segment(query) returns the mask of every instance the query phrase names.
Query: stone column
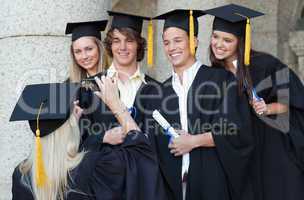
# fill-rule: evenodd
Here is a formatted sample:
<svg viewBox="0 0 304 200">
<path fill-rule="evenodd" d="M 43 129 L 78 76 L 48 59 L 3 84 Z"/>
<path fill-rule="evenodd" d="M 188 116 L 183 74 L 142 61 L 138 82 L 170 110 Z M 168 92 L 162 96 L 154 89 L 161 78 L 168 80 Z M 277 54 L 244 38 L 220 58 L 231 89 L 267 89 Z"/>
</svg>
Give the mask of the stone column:
<svg viewBox="0 0 304 200">
<path fill-rule="evenodd" d="M 278 8 L 279 0 L 258 1 L 244 0 L 233 0 L 230 2 L 237 4 L 243 5 L 252 9 L 255 9 L 266 14 L 266 15 L 255 18 L 251 20 L 252 28 L 252 45 L 253 49 L 269 53 L 275 56 L 278 56 Z"/>
<path fill-rule="evenodd" d="M 111 8 L 111 0 L 95 0 L 61 1 L 57 0 L 51 1 L 41 0 L 22 0 L 8 1 L 0 1 L 0 71 L 1 86 L 0 89 L 0 125 L 1 129 L 0 146 L 0 200 L 4 200 L 11 199 L 11 177 L 14 167 L 28 156 L 31 144 L 33 134 L 29 129 L 27 122 L 9 122 L 9 118 L 17 100 L 22 90 L 26 84 L 35 83 L 64 81 L 68 76 L 67 70 L 71 61 L 69 55 L 70 37 L 64 36 L 65 27 L 67 22 L 78 21 L 85 21 L 103 19 L 107 19 L 106 10 Z"/>
<path fill-rule="evenodd" d="M 297 72 L 303 81 L 304 79 L 304 40 L 303 42 L 304 34 L 304 30 L 300 31 L 291 32 L 289 38 L 289 43 L 291 47 L 291 48 L 295 53 L 298 59 L 298 65 Z"/>
</svg>

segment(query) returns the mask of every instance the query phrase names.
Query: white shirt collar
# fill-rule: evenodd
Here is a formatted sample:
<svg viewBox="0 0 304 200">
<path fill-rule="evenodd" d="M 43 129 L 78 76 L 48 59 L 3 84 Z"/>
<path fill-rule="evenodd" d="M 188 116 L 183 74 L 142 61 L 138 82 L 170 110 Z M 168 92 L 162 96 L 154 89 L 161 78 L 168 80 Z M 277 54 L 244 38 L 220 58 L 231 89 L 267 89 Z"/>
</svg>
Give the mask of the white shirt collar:
<svg viewBox="0 0 304 200">
<path fill-rule="evenodd" d="M 189 87 L 191 85 L 199 69 L 202 65 L 201 61 L 197 60 L 193 65 L 184 71 L 183 72 L 183 82 L 186 87 L 186 83 Z M 178 83 L 180 83 L 180 80 L 178 75 L 173 69 L 172 71 L 172 84 L 175 85 Z"/>
<path fill-rule="evenodd" d="M 238 62 L 239 61 L 236 60 L 232 61 L 233 64 L 236 69 L 237 69 L 237 66 Z"/>
<path fill-rule="evenodd" d="M 129 80 L 137 79 L 138 77 L 145 85 L 146 83 L 145 78 L 145 74 L 140 70 L 140 66 L 138 64 L 137 69 L 134 74 L 129 77 Z M 113 61 L 111 65 L 107 71 L 107 76 L 112 77 L 117 76 L 117 71 L 113 63 Z"/>
</svg>

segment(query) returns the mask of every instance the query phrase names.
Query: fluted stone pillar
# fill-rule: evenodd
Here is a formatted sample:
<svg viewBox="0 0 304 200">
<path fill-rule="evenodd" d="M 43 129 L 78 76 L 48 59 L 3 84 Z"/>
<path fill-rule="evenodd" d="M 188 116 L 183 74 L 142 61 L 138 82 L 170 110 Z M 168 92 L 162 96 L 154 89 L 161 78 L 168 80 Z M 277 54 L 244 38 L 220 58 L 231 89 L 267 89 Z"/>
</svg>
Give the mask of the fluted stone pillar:
<svg viewBox="0 0 304 200">
<path fill-rule="evenodd" d="M 252 47 L 256 50 L 266 52 L 278 57 L 278 47 L 283 48 L 278 42 L 278 14 L 279 0 L 258 1 L 244 0 L 232 0 L 231 2 L 242 5 L 247 6 L 250 8 L 255 9 L 266 14 L 266 15 L 251 19 L 252 29 Z"/>
<path fill-rule="evenodd" d="M 290 35 L 289 43 L 292 49 L 295 53 L 298 59 L 298 66 L 297 71 L 302 80 L 304 80 L 304 43 L 303 39 L 304 37 L 304 30 L 300 31 L 291 32 Z"/>
<path fill-rule="evenodd" d="M 51 1 L 41 0 L 0 0 L 0 77 L 1 81 L 0 94 L 0 125 L 1 129 L 0 134 L 0 200 L 6 200 L 11 199 L 11 177 L 14 167 L 20 162 L 28 156 L 33 135 L 29 129 L 27 122 L 9 122 L 9 117 L 22 90 L 26 84 L 35 83 L 55 82 L 65 80 L 68 75 L 67 70 L 71 61 L 69 53 L 70 38 L 64 35 L 66 22 L 107 19 L 106 10 L 111 8 L 111 0 L 83 0 L 73 1 L 69 0 L 63 1 L 55 0 Z"/>
</svg>

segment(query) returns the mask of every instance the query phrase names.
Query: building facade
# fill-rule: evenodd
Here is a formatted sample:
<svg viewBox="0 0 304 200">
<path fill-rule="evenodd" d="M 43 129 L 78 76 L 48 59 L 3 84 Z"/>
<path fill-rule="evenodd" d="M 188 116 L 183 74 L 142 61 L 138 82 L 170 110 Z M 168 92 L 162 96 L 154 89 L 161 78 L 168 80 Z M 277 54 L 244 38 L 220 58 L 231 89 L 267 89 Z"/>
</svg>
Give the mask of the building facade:
<svg viewBox="0 0 304 200">
<path fill-rule="evenodd" d="M 26 84 L 64 81 L 68 76 L 68 68 L 71 62 L 70 53 L 70 38 L 64 35 L 65 27 L 67 22 L 107 19 L 106 10 L 115 10 L 149 16 L 154 16 L 175 8 L 207 9 L 229 3 L 238 3 L 266 13 L 265 16 L 252 20 L 253 32 L 253 49 L 270 53 L 278 57 L 292 68 L 304 79 L 304 0 L 271 0 L 265 1 L 259 0 L 255 1 L 247 0 L 149 0 L 93 0 L 89 1 L 83 0 L 73 1 L 69 0 L 63 1 L 56 0 L 50 1 L 26 0 L 0 0 L 0 76 L 1 80 L 0 95 L 0 171 L 0 200 L 11 199 L 11 177 L 14 167 L 29 155 L 32 135 L 26 122 L 17 122 L 9 123 L 9 117 L 22 90 Z M 154 27 L 156 31 L 154 48 L 155 54 L 155 66 L 151 69 L 146 69 L 144 60 L 142 66 L 150 75 L 161 81 L 165 80 L 171 74 L 171 68 L 164 55 L 161 42 L 162 38 L 161 34 L 162 22 L 155 22 Z M 199 18 L 200 27 L 199 32 L 199 46 L 197 55 L 204 63 L 208 63 L 208 45 L 210 37 L 212 17 L 204 16 Z M 143 31 L 144 36 L 148 33 Z"/>
</svg>

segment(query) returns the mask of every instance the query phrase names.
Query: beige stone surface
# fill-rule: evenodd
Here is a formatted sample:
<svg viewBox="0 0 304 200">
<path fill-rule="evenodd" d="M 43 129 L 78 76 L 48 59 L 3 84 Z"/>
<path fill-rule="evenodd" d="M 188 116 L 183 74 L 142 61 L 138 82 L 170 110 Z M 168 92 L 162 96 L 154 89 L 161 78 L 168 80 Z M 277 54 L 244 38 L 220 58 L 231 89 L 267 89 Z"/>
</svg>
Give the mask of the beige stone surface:
<svg viewBox="0 0 304 200">
<path fill-rule="evenodd" d="M 282 43 L 284 43 L 289 40 L 290 35 L 290 31 L 291 32 L 295 31 L 296 27 L 296 24 L 304 7 L 304 1 L 302 0 L 293 0 L 285 1 L 281 0 L 279 1 L 278 12 L 279 14 L 277 19 L 278 21 L 278 55 L 279 57 L 284 59 L 284 61 L 288 62 L 288 60 L 285 60 L 284 57 L 286 54 L 290 54 L 295 53 L 290 49 L 292 48 L 287 49 L 282 48 Z M 297 60 L 293 60 L 293 62 L 295 61 Z"/>
<path fill-rule="evenodd" d="M 290 38 L 289 43 L 292 50 L 295 54 L 297 56 L 297 60 L 298 66 L 297 65 L 296 70 L 301 76 L 303 81 L 304 79 L 304 42 L 304 29 L 303 31 L 299 31 L 291 32 L 290 34 Z"/>
<path fill-rule="evenodd" d="M 35 0 L 16 0 L 12 1 L 6 0 L 0 0 L 1 9 L 0 7 L 1 15 L 0 21 L 1 26 L 0 33 L 0 38 L 5 36 L 26 35 L 35 35 L 39 34 L 44 35 L 63 35 L 65 30 L 66 23 L 70 21 L 86 21 L 107 18 L 106 12 L 104 10 L 104 6 L 110 6 L 110 0 L 93 0 L 89 1 L 85 0 L 71 1 L 63 1 L 57 0 L 51 1 L 43 0 L 39 1 Z"/>
<path fill-rule="evenodd" d="M 0 145 L 1 143 L 0 152 L 1 155 L 0 160 L 1 165 L 0 184 L 5 186 L 0 188 L 0 199 L 9 199 L 9 193 L 7 189 L 10 188 L 11 179 L 11 175 L 15 166 L 21 161 L 26 158 L 29 152 L 32 134 L 29 130 L 27 122 L 9 122 L 9 118 L 22 90 L 26 84 L 53 82 L 63 81 L 67 76 L 67 67 L 69 63 L 69 56 L 65 53 L 69 51 L 69 45 L 70 39 L 62 37 L 18 37 L 16 38 L 8 38 L 0 40 L 0 46 L 5 46 L 5 48 L 1 48 L 0 57 L 0 74 L 2 82 L 0 89 L 1 100 L 0 103 L 0 122 L 1 130 Z"/>
<path fill-rule="evenodd" d="M 32 134 L 29 130 L 27 122 L 8 122 L 10 115 L 23 88 L 27 84 L 64 81 L 67 77 L 67 70 L 71 60 L 69 53 L 70 37 L 64 35 L 66 23 L 74 21 L 82 21 L 103 19 L 107 19 L 106 10 L 111 8 L 111 0 L 97 0 L 87 1 L 83 0 L 75 1 L 56 1 L 18 0 L 14 1 L 4 0 L 0 0 L 0 70 L 1 85 L 0 90 L 0 124 L 1 128 L 0 147 L 0 168 L 1 172 L 0 179 L 0 200 L 6 200 L 11 199 L 11 177 L 14 167 L 21 161 L 26 158 L 30 150 Z"/>
</svg>

